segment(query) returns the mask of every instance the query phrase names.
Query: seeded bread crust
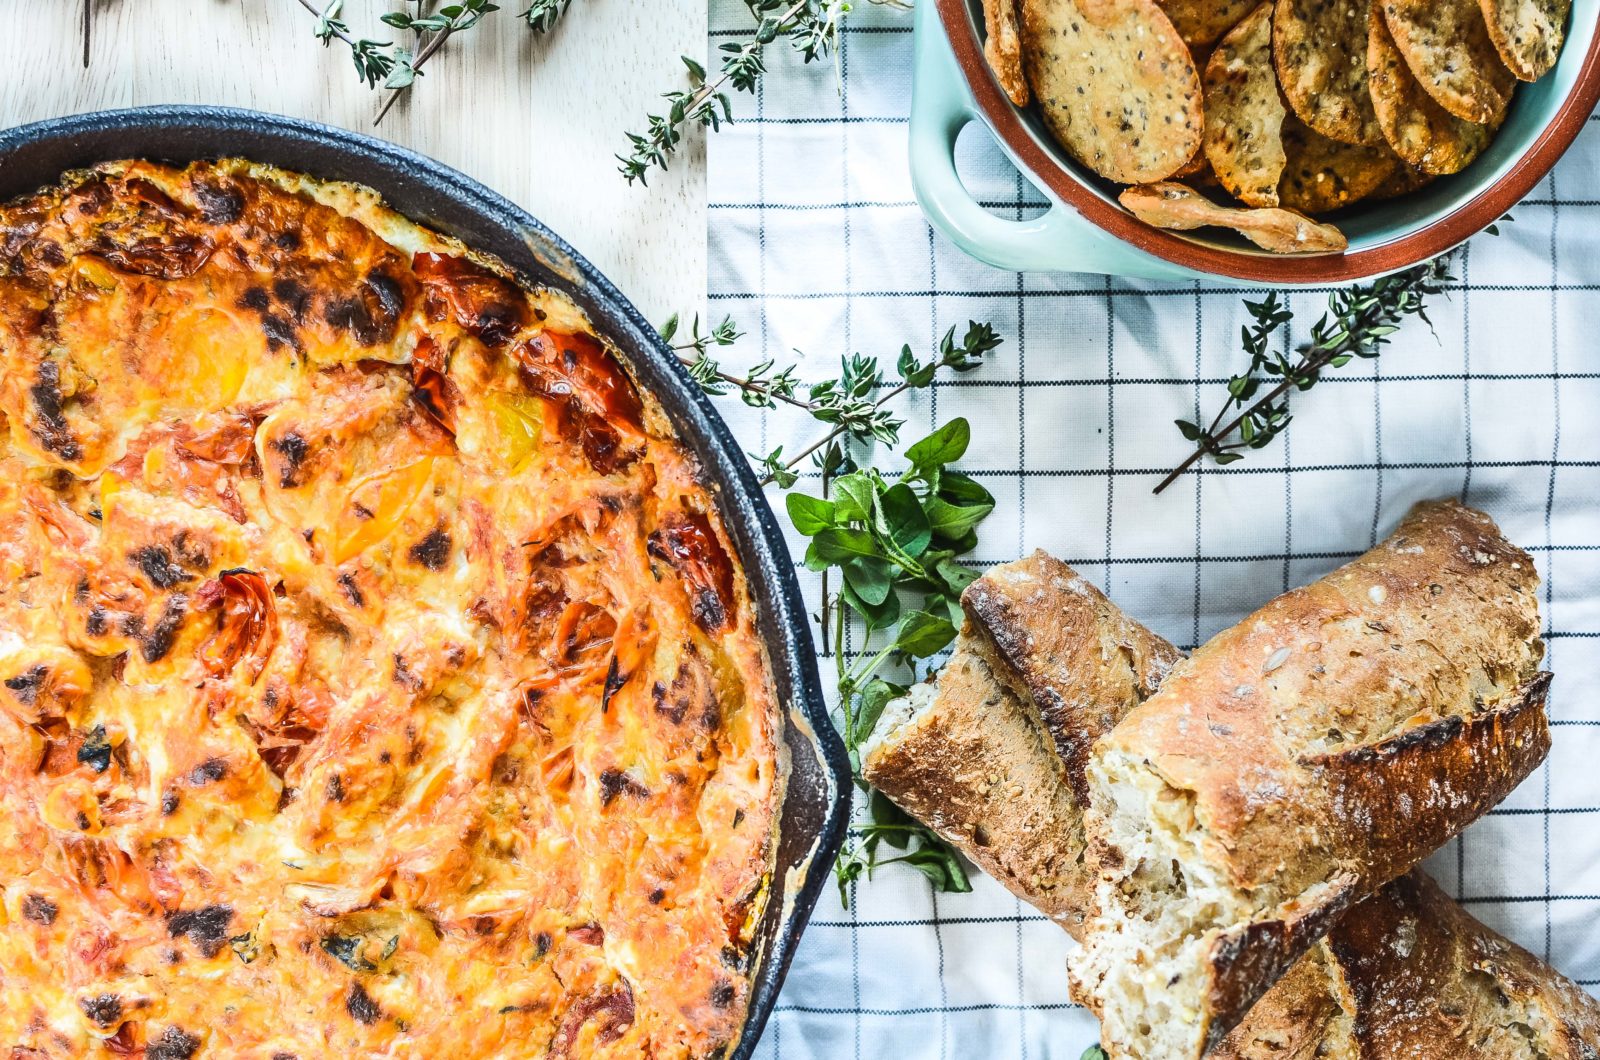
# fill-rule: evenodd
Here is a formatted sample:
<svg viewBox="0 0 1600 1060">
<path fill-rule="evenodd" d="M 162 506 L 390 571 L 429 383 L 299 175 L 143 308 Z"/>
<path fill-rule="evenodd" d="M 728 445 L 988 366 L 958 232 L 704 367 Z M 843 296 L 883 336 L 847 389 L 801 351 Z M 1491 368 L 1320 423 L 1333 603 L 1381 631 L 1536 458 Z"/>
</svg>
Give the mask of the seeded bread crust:
<svg viewBox="0 0 1600 1060">
<path fill-rule="evenodd" d="M 1345 984 L 1336 964 L 1331 959 L 1323 941 L 1318 941 L 1257 1003 L 1243 1020 L 1208 1056 L 1206 1060 L 1360 1060 L 1350 1041 L 1351 1029 Z M 1364 905 L 1349 913 L 1350 918 L 1361 916 Z"/>
<path fill-rule="evenodd" d="M 1254 1007 L 1244 1021 L 1209 1056 L 1209 1060 L 1350 1060 L 1393 1057 L 1408 1060 L 1461 1060 L 1466 1056 L 1510 1060 L 1600 1060 L 1600 1004 L 1572 981 L 1474 919 L 1420 871 L 1412 871 L 1357 906 Z"/>
<path fill-rule="evenodd" d="M 961 600 L 975 634 L 975 649 L 1051 737 L 1064 763 L 1080 805 L 1086 804 L 1088 791 L 1084 771 L 1093 742 L 1155 691 L 1183 655 L 1177 648 L 1133 620 L 1065 563 L 1040 550 L 1020 560 L 994 568 L 967 587 Z"/>
<path fill-rule="evenodd" d="M 1084 748 L 1154 690 L 1181 652 L 1131 619 L 1065 564 L 1039 551 L 1033 556 L 994 568 L 971 585 L 962 599 L 970 619 L 933 691 L 922 687 L 884 712 L 866 747 L 862 769 L 867 780 L 913 816 L 927 824 L 991 876 L 1079 938 L 1096 879 L 1085 858 L 1081 765 L 1059 753 L 1036 702 L 1046 702 L 1050 716 Z M 986 628 L 1011 649 L 1003 653 L 980 631 Z M 1093 732 L 1064 727 L 1093 724 Z"/>
<path fill-rule="evenodd" d="M 1198 1057 L 1222 1038 L 1255 1002 L 1348 908 L 1415 864 L 1499 801 L 1541 761 L 1549 749 L 1533 563 L 1482 514 L 1445 501 L 1418 506 L 1381 546 L 1309 587 L 1285 594 L 1200 649 L 1095 747 L 1090 765 L 1090 857 L 1103 869 L 1084 959 L 1074 968 L 1074 993 L 1107 1021 L 1111 1057 Z M 1150 995 L 1133 977 L 1139 967 L 1158 968 L 1167 986 Z M 1170 1006 L 1171 1021 L 1137 1013 L 1156 1001 Z"/>
<path fill-rule="evenodd" d="M 1093 882 L 1085 866 L 1082 812 L 1068 784 L 1064 765 L 1012 693 L 997 680 L 964 634 L 938 679 L 936 693 L 922 690 L 921 702 L 901 716 L 889 709 L 866 747 L 862 765 L 865 779 L 914 817 L 926 823 L 999 883 L 1077 935 Z"/>
<path fill-rule="evenodd" d="M 1362 915 L 1347 917 L 1328 939 L 1328 949 L 1354 1000 L 1352 1036 L 1361 1056 L 1403 1056 L 1417 1060 L 1459 1060 L 1462 1044 L 1473 1048 L 1472 1056 L 1588 1060 L 1600 1058 L 1600 1003 L 1551 967 L 1473 918 L 1421 872 L 1412 872 L 1361 905 Z"/>
</svg>

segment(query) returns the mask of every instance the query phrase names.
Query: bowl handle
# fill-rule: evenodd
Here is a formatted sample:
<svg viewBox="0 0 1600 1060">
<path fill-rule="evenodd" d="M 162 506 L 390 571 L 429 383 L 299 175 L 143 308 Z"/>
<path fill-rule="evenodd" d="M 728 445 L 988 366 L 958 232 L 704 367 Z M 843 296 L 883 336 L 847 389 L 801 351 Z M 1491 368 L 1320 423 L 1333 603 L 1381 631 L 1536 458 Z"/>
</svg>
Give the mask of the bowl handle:
<svg viewBox="0 0 1600 1060">
<path fill-rule="evenodd" d="M 1191 278 L 1191 273 L 1120 242 L 1057 201 L 1042 215 L 1026 220 L 1008 220 L 991 213 L 971 197 L 955 168 L 954 153 L 958 133 L 969 123 L 983 120 L 943 30 L 934 0 L 920 0 L 915 6 L 915 61 L 909 129 L 909 159 L 914 192 L 931 225 L 971 256 L 1005 270 L 1086 272 L 1164 280 Z"/>
</svg>

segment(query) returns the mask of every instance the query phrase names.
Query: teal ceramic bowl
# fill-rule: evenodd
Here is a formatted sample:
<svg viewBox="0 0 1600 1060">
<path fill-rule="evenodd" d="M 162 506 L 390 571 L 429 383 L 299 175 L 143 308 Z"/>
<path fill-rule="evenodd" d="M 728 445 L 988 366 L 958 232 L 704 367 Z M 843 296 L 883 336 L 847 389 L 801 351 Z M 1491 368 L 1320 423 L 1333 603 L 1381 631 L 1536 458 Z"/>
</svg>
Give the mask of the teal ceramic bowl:
<svg viewBox="0 0 1600 1060">
<path fill-rule="evenodd" d="M 1466 240 L 1510 210 L 1549 170 L 1581 129 L 1600 98 L 1600 0 L 1574 0 L 1567 39 L 1556 67 L 1537 83 L 1519 84 L 1505 122 L 1492 144 L 1466 169 L 1400 198 L 1342 210 L 1334 219 L 1350 242 L 1342 254 L 1272 256 L 1229 234 L 1185 233 L 1157 230 L 1138 221 L 1115 201 L 1119 187 L 1089 173 L 1052 140 L 1033 108 L 1017 108 L 1003 93 L 982 57 L 982 14 L 977 0 L 930 0 L 916 4 L 915 62 L 910 133 L 910 163 L 915 193 L 931 223 L 972 257 L 1009 270 L 1084 272 L 1166 280 L 1221 280 L 1253 285 L 1320 286 L 1383 275 L 1428 260 Z M 958 133 L 974 120 L 986 126 L 1004 152 L 1052 203 L 1046 213 L 1025 221 L 1003 220 L 975 202 L 962 184 L 953 160 Z"/>
</svg>

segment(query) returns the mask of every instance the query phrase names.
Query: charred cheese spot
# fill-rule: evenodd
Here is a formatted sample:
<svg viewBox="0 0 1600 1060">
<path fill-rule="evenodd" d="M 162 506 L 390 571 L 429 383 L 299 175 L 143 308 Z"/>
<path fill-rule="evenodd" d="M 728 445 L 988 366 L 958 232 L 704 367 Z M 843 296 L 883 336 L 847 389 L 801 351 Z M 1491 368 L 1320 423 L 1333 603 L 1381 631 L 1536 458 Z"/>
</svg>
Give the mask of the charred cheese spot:
<svg viewBox="0 0 1600 1060">
<path fill-rule="evenodd" d="M 412 561 L 434 571 L 442 570 L 450 557 L 452 544 L 449 534 L 441 527 L 436 527 L 423 539 L 411 547 L 409 554 Z"/>
<path fill-rule="evenodd" d="M 108 1028 L 117 1026 L 121 1021 L 123 1009 L 121 998 L 115 994 L 102 994 L 80 999 L 79 1006 L 87 1017 L 101 1027 Z"/>
<path fill-rule="evenodd" d="M 27 894 L 22 901 L 22 912 L 24 917 L 31 922 L 48 927 L 53 925 L 59 913 L 59 907 L 53 902 L 38 894 Z"/>
<path fill-rule="evenodd" d="M 166 918 L 169 935 L 174 938 L 185 936 L 191 940 L 202 955 L 209 958 L 217 955 L 229 937 L 228 927 L 233 917 L 233 910 L 228 905 L 216 905 L 171 914 Z"/>
<path fill-rule="evenodd" d="M 382 1012 L 361 983 L 355 982 L 350 985 L 345 998 L 346 1009 L 352 1018 L 363 1024 L 373 1024 L 382 1017 Z"/>
<path fill-rule="evenodd" d="M 60 366 L 56 361 L 46 360 L 38 365 L 35 381 L 29 390 L 34 414 L 31 423 L 31 429 L 38 442 L 47 450 L 67 461 L 78 461 L 82 456 L 82 449 L 64 416 L 64 397 L 61 384 Z"/>
<path fill-rule="evenodd" d="M 163 1030 L 157 1038 L 148 1045 L 145 1051 L 145 1060 L 191 1060 L 197 1053 L 201 1044 L 200 1039 L 178 1027 L 170 1026 Z"/>
</svg>

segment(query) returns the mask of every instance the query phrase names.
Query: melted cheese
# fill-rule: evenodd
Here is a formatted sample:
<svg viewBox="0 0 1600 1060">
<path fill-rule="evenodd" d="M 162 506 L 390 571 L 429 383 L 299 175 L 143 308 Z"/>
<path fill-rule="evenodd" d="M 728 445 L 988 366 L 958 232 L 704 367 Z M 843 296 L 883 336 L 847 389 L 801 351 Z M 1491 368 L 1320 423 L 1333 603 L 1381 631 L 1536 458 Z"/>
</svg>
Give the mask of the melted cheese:
<svg viewBox="0 0 1600 1060">
<path fill-rule="evenodd" d="M 500 267 L 385 210 L 372 193 L 235 161 L 179 170 L 137 162 L 106 165 L 0 211 L 0 1046 L 19 1056 L 278 1057 L 718 1057 L 736 1040 L 749 996 L 750 930 L 762 898 L 783 782 L 773 695 L 747 596 L 706 491 L 660 415 L 560 294 L 519 289 Z"/>
</svg>

